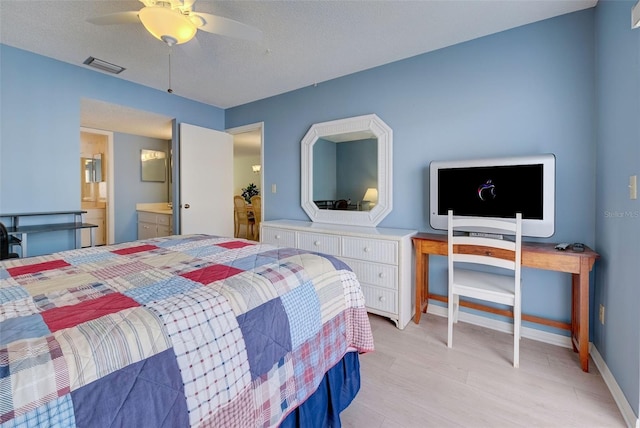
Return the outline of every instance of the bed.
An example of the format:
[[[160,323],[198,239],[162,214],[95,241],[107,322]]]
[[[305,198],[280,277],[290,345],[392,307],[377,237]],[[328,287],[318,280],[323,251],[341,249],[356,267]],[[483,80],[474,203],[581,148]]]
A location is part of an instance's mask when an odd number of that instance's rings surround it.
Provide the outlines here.
[[[349,404],[359,389],[358,354],[373,351],[373,340],[359,283],[352,271],[336,257],[296,249],[282,248],[240,239],[201,235],[181,235],[68,251],[48,255],[0,262],[0,427],[17,426],[100,427],[104,426],[187,427],[340,426],[339,413]]]

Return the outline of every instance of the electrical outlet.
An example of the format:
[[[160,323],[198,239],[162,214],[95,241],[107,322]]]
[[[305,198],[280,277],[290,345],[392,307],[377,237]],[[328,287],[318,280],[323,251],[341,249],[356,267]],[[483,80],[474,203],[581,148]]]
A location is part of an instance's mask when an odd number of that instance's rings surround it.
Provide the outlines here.
[[[630,176],[629,183],[629,195],[630,199],[634,200],[637,199],[637,175],[632,175],[634,176]]]
[[[605,324],[605,308],[603,304],[600,304],[599,309],[599,319],[601,324]]]
[[[275,182],[274,184],[272,184],[271,188],[271,192],[274,193],[276,193],[277,190]]]

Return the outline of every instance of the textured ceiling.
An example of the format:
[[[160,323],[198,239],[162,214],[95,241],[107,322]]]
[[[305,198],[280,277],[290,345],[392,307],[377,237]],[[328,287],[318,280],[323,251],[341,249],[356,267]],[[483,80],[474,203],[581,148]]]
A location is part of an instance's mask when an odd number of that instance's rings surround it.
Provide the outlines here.
[[[216,14],[259,28],[264,34],[263,41],[253,42],[228,38],[199,31],[195,40],[172,48],[171,86],[175,94],[222,108],[232,107],[458,43],[525,24],[594,6],[597,0],[559,0],[329,1],[215,1],[197,0],[195,10]],[[169,47],[146,32],[141,24],[99,26],[86,22],[88,18],[108,13],[141,9],[140,1],[116,0],[108,1],[74,0],[41,1],[27,0],[0,0],[0,42],[83,67],[82,62],[90,55],[127,68],[117,77],[162,90],[169,88]]]

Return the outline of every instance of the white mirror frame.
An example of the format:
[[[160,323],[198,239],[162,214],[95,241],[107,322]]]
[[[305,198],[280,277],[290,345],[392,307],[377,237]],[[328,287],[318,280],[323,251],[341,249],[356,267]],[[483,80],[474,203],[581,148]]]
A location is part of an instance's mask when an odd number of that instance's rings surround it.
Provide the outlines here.
[[[301,142],[301,206],[313,222],[374,227],[378,225],[392,210],[392,129],[375,114],[361,116],[313,124]],[[313,146],[318,139],[328,137],[336,141],[345,141],[376,137],[378,142],[378,202],[370,211],[355,211],[319,209],[313,201]]]

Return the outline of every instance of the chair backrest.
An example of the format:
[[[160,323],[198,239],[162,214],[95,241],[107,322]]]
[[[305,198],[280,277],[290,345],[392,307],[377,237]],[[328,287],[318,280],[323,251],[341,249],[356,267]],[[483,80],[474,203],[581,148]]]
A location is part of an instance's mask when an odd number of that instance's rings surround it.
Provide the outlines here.
[[[238,221],[244,222],[248,221],[247,205],[245,199],[239,195],[234,195],[234,210],[236,214]]]
[[[448,215],[448,256],[449,270],[453,269],[455,263],[460,262],[493,266],[514,271],[516,284],[520,284],[522,233],[522,214],[517,212],[515,221],[498,219],[453,216],[453,211],[449,210]],[[500,239],[482,236],[474,236],[466,233],[458,234],[462,231],[468,231],[469,229],[482,230],[490,234],[498,234],[512,239]]]
[[[257,225],[261,220],[261,196],[256,195],[256,196],[251,197],[251,201],[252,209],[254,214],[254,218]]]
[[[334,203],[334,210],[347,210],[348,208],[348,201],[343,199],[339,200],[336,200]]]
[[[0,260],[3,260],[9,258],[9,235],[7,230],[4,224],[0,222]]]

